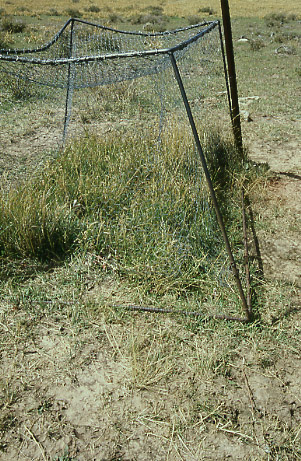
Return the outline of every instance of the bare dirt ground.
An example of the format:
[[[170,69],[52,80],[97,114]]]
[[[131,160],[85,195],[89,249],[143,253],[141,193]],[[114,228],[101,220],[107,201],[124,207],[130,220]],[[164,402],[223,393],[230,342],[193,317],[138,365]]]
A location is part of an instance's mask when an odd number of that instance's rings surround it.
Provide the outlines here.
[[[281,145],[267,145],[257,143],[250,146],[250,158],[257,162],[267,162],[271,167],[271,171],[275,173],[267,182],[263,200],[258,208],[260,219],[269,221],[269,229],[263,229],[259,231],[259,235],[266,275],[282,280],[294,283],[300,288],[301,284],[300,257],[301,240],[300,233],[301,199],[301,165],[300,150],[301,144],[300,139]]]

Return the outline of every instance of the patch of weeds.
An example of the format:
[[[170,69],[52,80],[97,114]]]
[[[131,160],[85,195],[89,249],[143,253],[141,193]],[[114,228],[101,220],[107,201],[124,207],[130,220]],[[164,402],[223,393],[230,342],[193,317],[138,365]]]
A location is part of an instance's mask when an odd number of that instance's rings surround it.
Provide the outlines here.
[[[0,280],[5,281],[11,279],[15,281],[15,283],[21,283],[29,279],[33,278],[40,272],[48,272],[52,270],[54,266],[47,264],[42,264],[38,261],[30,259],[15,260],[9,259],[0,258]]]
[[[297,21],[299,20],[299,16],[297,14],[293,13],[289,13],[287,16],[287,20],[292,22]]]
[[[110,13],[108,16],[108,20],[113,24],[120,23],[124,22],[124,21],[123,17],[122,17],[116,13]]]
[[[250,47],[252,51],[258,51],[262,49],[265,45],[263,40],[259,38],[251,40],[250,41]]]
[[[212,15],[216,14],[216,13],[214,9],[208,6],[207,7],[203,7],[199,9],[199,12],[203,13],[207,13],[208,15]]]
[[[102,41],[101,43],[101,48],[97,42],[97,49],[102,51],[111,52],[119,52],[120,50],[120,44],[118,40],[118,39],[113,36],[106,35],[107,36],[104,36]]]
[[[11,98],[17,101],[27,101],[33,97],[34,95],[34,89],[32,84],[27,80],[20,77],[16,77],[14,78],[8,78],[3,80],[3,86],[7,89],[9,93]]]
[[[66,11],[67,14],[72,18],[79,18],[83,15],[82,14],[78,9],[72,8],[68,8]]]
[[[8,412],[3,414],[2,414],[0,418],[0,434],[3,434],[14,427],[16,424],[16,418],[12,413]]]
[[[153,107],[151,99],[145,92],[140,92],[135,84],[126,82],[122,83],[119,83],[105,87],[92,89],[93,95],[97,103],[90,109],[88,109],[84,115],[85,118],[98,119],[103,117],[103,112],[111,113],[112,119],[122,113],[126,113],[132,117],[140,113],[142,106],[144,112],[149,113]],[[113,42],[108,36],[107,45],[105,41],[102,46],[106,46],[105,51],[119,51],[113,47],[119,47],[119,43],[115,41],[112,36]]]
[[[45,412],[51,409],[52,405],[52,402],[48,400],[45,400],[45,401],[41,403],[37,409],[37,410],[40,415]]]
[[[8,33],[3,33],[1,30],[0,33],[0,49],[8,49],[10,47],[11,41],[10,34]]]
[[[287,39],[285,35],[280,33],[278,33],[273,36],[273,41],[276,43],[283,43],[287,41]]]
[[[89,6],[87,9],[86,7],[86,11],[94,13],[99,13],[101,11],[99,7],[95,5],[93,5]]]
[[[202,19],[201,18],[200,16],[196,15],[192,15],[187,17],[187,22],[188,20],[189,25],[192,25],[200,23]]]
[[[233,144],[222,139],[218,133],[213,132],[207,135],[205,152],[209,170],[215,187],[215,189],[224,191],[233,184],[234,174],[242,171],[243,166],[240,158],[240,154]]]
[[[144,27],[143,29],[146,31],[151,32],[164,32],[167,30],[167,26],[165,22],[163,22],[161,23],[155,24],[147,23]]]
[[[2,31],[4,31],[8,32],[12,34],[22,33],[24,32],[26,28],[26,24],[23,20],[19,19],[15,19],[11,17],[8,16],[3,19],[1,23],[1,27]]]
[[[136,15],[131,18],[131,23],[137,25],[146,24],[148,23],[154,25],[161,25],[166,22],[166,18],[165,16],[161,14],[161,15],[149,13],[150,14],[140,14]]]
[[[26,12],[30,12],[30,9],[29,8],[24,6],[21,6],[17,8],[18,11],[23,13]]]
[[[154,15],[161,16],[163,13],[163,7],[157,6],[149,6],[145,8],[144,11],[147,11],[149,14]]]
[[[264,17],[265,22],[268,27],[273,27],[281,25],[286,21],[286,14],[284,13],[270,13]]]
[[[67,448],[63,451],[65,452],[61,455],[58,455],[53,458],[53,461],[76,461],[76,458],[69,456],[69,449]]]
[[[50,8],[49,12],[47,13],[51,16],[60,16],[60,13],[54,8]]]
[[[160,293],[182,289],[198,290],[207,268],[211,271],[220,270],[213,263],[221,250],[221,240],[213,210],[208,205],[207,190],[199,185],[200,166],[196,162],[194,151],[188,147],[186,139],[179,134],[179,142],[171,143],[168,134],[161,147],[161,162],[156,162],[152,153],[156,151],[149,135],[145,134],[142,144],[140,137],[123,141],[112,136],[103,141],[90,137],[66,149],[54,163],[46,167],[39,176],[0,196],[0,248],[4,256],[29,257],[44,261],[58,260],[67,257],[77,249],[83,251],[94,251],[103,257],[111,254],[117,271],[131,281],[143,284],[145,290]],[[234,169],[235,156],[223,152],[225,145],[216,139],[212,143],[215,152],[210,154],[211,147],[207,147],[207,155],[216,187],[224,197],[233,193],[230,183]],[[230,213],[231,200],[224,207],[234,235],[235,213]],[[195,214],[196,203],[201,211]],[[185,145],[185,157],[183,157],[183,145]],[[232,173],[223,171],[232,168]],[[121,174],[120,164],[124,166]]]
[[[288,14],[281,12],[276,12],[266,15],[264,18],[267,27],[277,27],[281,26],[286,23],[296,21],[298,20],[298,16],[296,14],[290,13],[292,14]]]

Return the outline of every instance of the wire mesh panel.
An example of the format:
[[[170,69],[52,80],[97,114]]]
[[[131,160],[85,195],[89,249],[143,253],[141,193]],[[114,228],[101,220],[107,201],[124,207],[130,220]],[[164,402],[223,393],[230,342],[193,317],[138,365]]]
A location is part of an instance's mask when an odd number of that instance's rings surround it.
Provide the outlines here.
[[[225,91],[225,82],[218,22],[207,23],[169,32],[159,33],[124,32],[78,20],[69,20],[50,42],[36,49],[12,50],[0,50],[1,99],[0,112],[1,128],[0,141],[1,149],[0,168],[9,172],[14,168],[14,157],[21,157],[21,164],[28,169],[52,150],[60,147],[67,138],[68,127],[70,139],[92,130],[99,133],[116,128],[121,129],[147,124],[162,130],[163,123],[175,118],[184,108],[176,85],[170,60],[170,52],[173,51],[181,70],[187,93],[197,119],[207,128],[216,110],[228,124]],[[186,119],[181,113],[180,118],[183,124]]]
[[[160,293],[172,286],[181,292],[189,288],[200,290],[201,283],[209,284],[212,299],[222,287],[232,290],[233,280],[230,275],[232,262],[226,252],[203,172],[196,150],[197,145],[188,111],[194,119],[201,139],[208,138],[217,125],[227,134],[231,132],[220,29],[218,21],[162,33],[124,32],[78,20],[69,20],[48,44],[33,50],[1,50],[0,67],[2,98],[1,104],[0,167],[5,174],[33,174],[38,164],[61,147],[81,139],[88,140],[97,134],[98,140],[97,152],[89,153],[84,143],[80,145],[85,152],[75,173],[85,171],[95,184],[95,196],[92,201],[103,200],[106,213],[98,211],[96,223],[102,230],[102,237],[93,243],[99,253],[114,253],[120,264],[120,270],[133,280],[148,279],[150,289]],[[80,209],[87,207],[88,199],[81,181],[71,194],[66,192],[66,200]],[[122,254],[136,251],[143,244],[144,250],[134,260],[121,263]],[[117,192],[106,177],[111,172],[120,176]],[[74,162],[72,145],[66,151],[71,172]],[[88,229],[85,235],[89,241]]]

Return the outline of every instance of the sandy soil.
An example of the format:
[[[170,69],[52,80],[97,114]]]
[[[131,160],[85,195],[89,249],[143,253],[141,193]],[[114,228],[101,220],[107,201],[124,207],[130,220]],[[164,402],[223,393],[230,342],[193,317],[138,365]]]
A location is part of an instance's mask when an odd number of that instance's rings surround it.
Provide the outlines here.
[[[259,221],[267,220],[269,224],[269,229],[259,227],[259,235],[266,275],[282,280],[292,282],[301,288],[301,272],[300,268],[301,254],[301,235],[300,231],[301,203],[301,137],[282,144],[268,144],[258,141],[250,145],[250,158],[256,162],[268,163],[273,174],[267,182],[263,202],[255,205],[259,213]]]

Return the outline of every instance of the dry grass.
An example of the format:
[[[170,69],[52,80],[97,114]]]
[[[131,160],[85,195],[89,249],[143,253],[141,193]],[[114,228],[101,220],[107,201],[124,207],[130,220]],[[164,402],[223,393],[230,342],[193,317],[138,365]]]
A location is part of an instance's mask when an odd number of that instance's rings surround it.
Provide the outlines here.
[[[107,17],[116,11],[126,17],[139,13],[147,8],[157,6],[162,6],[161,2],[144,1],[135,4],[130,0],[123,0],[118,2],[118,6],[111,0],[102,3],[98,0],[93,1],[94,8],[91,8],[91,1],[83,0],[76,2],[69,0],[56,0],[51,3],[51,9],[48,1],[42,0],[38,4],[32,0],[27,1],[25,11],[23,1],[17,0],[13,3],[7,2],[4,6],[5,11],[9,14],[20,14],[24,15],[39,14],[43,15],[51,10],[57,14],[67,14],[68,10],[80,11],[80,13],[90,16],[95,13],[97,16]],[[267,0],[264,2],[257,2],[253,1],[243,2],[239,0],[231,0],[230,5],[232,15],[238,17],[263,17],[268,14],[274,12],[287,12],[300,14],[300,4],[299,0],[292,0],[288,3],[283,0]],[[213,0],[209,2],[205,0],[201,2],[194,0],[188,3],[183,0],[177,2],[167,1],[164,5],[164,13],[170,16],[186,17],[195,14],[199,14],[201,8],[204,10],[210,7],[220,16],[220,0]],[[207,12],[202,14],[206,16]]]

